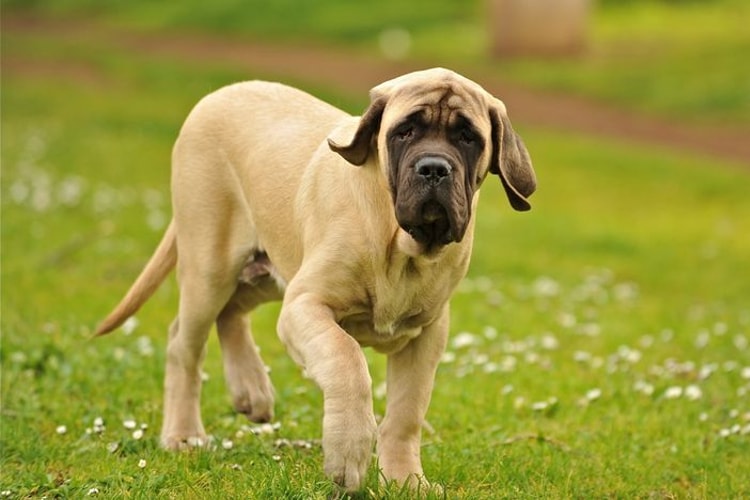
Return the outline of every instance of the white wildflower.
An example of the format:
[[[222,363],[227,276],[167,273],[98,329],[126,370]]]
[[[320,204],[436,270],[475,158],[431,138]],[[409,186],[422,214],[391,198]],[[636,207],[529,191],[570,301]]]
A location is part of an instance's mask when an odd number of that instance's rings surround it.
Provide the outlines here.
[[[537,297],[552,297],[557,296],[560,292],[560,286],[554,279],[545,276],[541,276],[535,280],[532,286],[533,292]]]
[[[138,463],[138,467],[142,469],[146,467],[147,465],[147,463],[145,459],[140,459]]]
[[[593,388],[586,392],[586,399],[589,401],[594,401],[600,398],[602,394],[602,393],[601,389],[597,388]]]
[[[135,316],[131,316],[122,324],[121,329],[125,335],[131,335],[136,328],[139,324],[139,320]]]
[[[498,333],[497,329],[492,326],[487,326],[483,329],[483,333],[484,337],[488,340],[493,340],[497,338],[498,334]]]
[[[136,342],[138,351],[141,356],[147,357],[151,357],[154,353],[154,348],[152,342],[150,338],[146,336],[140,336]]]
[[[701,412],[698,418],[700,422],[707,422],[709,417],[708,413],[704,412]]]
[[[573,357],[576,362],[583,363],[588,362],[590,361],[592,356],[590,352],[578,350],[574,352]]]
[[[283,458],[279,455],[272,455],[272,460],[277,461],[277,462],[282,460],[280,459]]]
[[[144,435],[144,431],[141,429],[136,429],[132,434],[132,438],[136,440],[138,440],[142,439]]]
[[[743,379],[750,380],[750,366],[747,366],[743,367],[740,374]]]
[[[109,443],[108,443],[106,448],[109,453],[114,453],[118,450],[119,446],[119,443],[117,442],[111,442]]]
[[[667,388],[663,396],[667,399],[675,399],[680,398],[683,394],[683,388],[679,386],[672,386],[668,388]]]
[[[542,336],[541,341],[541,347],[546,350],[556,350],[559,346],[559,342],[557,338],[553,335],[548,333]]]
[[[123,425],[125,429],[132,430],[136,428],[137,424],[135,420],[131,419],[128,419],[123,421]]]
[[[575,326],[577,322],[576,316],[573,314],[568,312],[564,312],[559,314],[557,320],[560,325],[564,328],[571,328]]]
[[[199,437],[194,436],[190,436],[192,437],[187,438],[187,444],[189,447],[198,448],[203,447],[205,443],[204,439]]]
[[[649,396],[653,394],[654,390],[654,386],[647,382],[640,380],[634,384],[634,390],[645,395]]]
[[[441,362],[444,363],[452,363],[455,361],[456,357],[455,353],[451,351],[446,351],[442,354],[441,358]]]
[[[743,351],[748,348],[748,338],[743,335],[735,335],[733,339],[733,342],[735,346],[738,350]]]
[[[92,488],[90,488],[87,493],[88,496],[94,496],[99,494],[100,492],[100,490],[98,488],[94,487]]]
[[[58,425],[56,429],[56,433],[60,435],[63,435],[67,433],[67,427],[64,425]]]
[[[387,393],[387,385],[385,381],[383,381],[374,388],[373,393],[373,397],[380,400],[385,398]]]
[[[458,349],[475,345],[478,343],[477,337],[473,334],[468,332],[462,332],[453,337],[452,345],[454,349]]]
[[[226,450],[229,450],[233,448],[233,442],[229,439],[223,439],[221,445],[222,443],[222,448]]]
[[[700,387],[696,385],[688,385],[685,389],[685,397],[690,400],[694,401],[702,398],[703,393]]]
[[[701,331],[696,338],[694,344],[697,348],[702,349],[706,347],[709,343],[710,339],[710,334],[706,331]]]

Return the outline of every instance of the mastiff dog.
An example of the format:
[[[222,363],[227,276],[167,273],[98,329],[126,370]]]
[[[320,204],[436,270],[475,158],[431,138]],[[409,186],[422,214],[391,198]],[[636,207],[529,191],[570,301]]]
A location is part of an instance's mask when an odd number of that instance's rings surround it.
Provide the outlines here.
[[[179,311],[170,328],[166,359],[164,410],[161,443],[171,450],[208,442],[200,414],[201,366],[210,329],[216,324],[227,382],[236,410],[257,423],[273,419],[274,389],[249,330],[247,313],[265,301],[283,300],[276,331],[290,354],[322,391],[324,410],[322,443],[325,473],[348,492],[360,489],[375,447],[382,480],[417,487],[426,485],[420,458],[420,434],[431,397],[434,377],[449,334],[449,298],[469,266],[480,185],[490,173],[499,179],[512,209],[525,211],[537,183],[528,152],[509,121],[505,105],[474,82],[449,70],[437,68],[407,74],[373,87],[369,105],[361,117],[354,117],[301,91],[276,83],[253,81],[226,86],[202,99],[188,115],[173,149],[171,182],[173,217],[156,250],[121,302],[96,330],[99,335],[112,331],[137,311],[176,266],[179,289]],[[368,346],[387,355],[386,413],[378,426],[373,413],[371,380],[362,347]]]

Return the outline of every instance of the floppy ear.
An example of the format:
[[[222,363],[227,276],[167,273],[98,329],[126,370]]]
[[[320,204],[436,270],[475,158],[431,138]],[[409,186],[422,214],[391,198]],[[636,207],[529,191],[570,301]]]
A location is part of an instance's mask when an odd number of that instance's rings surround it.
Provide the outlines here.
[[[490,118],[492,129],[492,156],[489,171],[500,177],[510,203],[515,210],[522,211],[529,211],[531,207],[527,199],[536,190],[536,178],[528,152],[520,136],[515,133],[505,113],[503,105],[498,104],[490,107]]]
[[[373,101],[361,117],[357,128],[349,144],[347,145],[341,145],[335,142],[332,138],[328,137],[328,143],[331,150],[337,153],[350,163],[357,166],[363,166],[375,145],[376,136],[379,130],[382,116],[386,102],[385,98],[379,97]]]

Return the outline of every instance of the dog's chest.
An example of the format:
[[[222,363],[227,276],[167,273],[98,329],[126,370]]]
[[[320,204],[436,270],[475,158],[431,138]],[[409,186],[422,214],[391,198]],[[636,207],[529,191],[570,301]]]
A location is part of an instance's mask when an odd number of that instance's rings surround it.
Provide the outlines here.
[[[340,317],[339,324],[362,345],[370,346],[382,351],[392,351],[400,349],[411,339],[419,335],[424,327],[433,322],[439,315],[443,306],[449,298],[453,286],[447,276],[423,275],[406,275],[394,280],[384,276],[377,279],[368,287],[364,301],[354,305]]]

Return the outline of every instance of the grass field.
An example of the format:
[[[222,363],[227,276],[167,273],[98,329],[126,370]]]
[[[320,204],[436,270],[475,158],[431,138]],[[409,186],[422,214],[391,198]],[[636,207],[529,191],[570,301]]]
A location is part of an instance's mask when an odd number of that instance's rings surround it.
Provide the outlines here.
[[[588,49],[580,57],[569,59],[514,60],[490,58],[489,53],[491,24],[488,19],[488,0],[457,2],[449,0],[417,0],[407,3],[400,0],[380,0],[375,8],[342,0],[311,1],[217,0],[210,2],[190,0],[165,4],[139,0],[112,4],[95,0],[5,0],[4,5],[59,18],[98,17],[110,25],[152,31],[169,30],[216,33],[227,36],[271,39],[283,42],[328,43],[366,52],[378,51],[383,33],[395,29],[405,31],[410,41],[408,55],[417,59],[451,66],[472,64],[538,88],[588,96],[652,113],[664,114],[695,122],[729,122],[746,126],[750,124],[750,67],[745,60],[750,48],[750,4],[744,0],[671,1],[667,0],[621,0],[595,2],[590,24]]]
[[[453,303],[451,344],[439,371],[423,447],[424,472],[452,498],[740,498],[750,496],[750,311],[748,170],[707,158],[517,125],[533,156],[541,185],[529,214],[512,213],[497,184],[484,187],[472,268]],[[322,410],[320,391],[301,376],[274,334],[276,306],[264,307],[254,319],[255,332],[277,390],[276,428],[255,428],[233,413],[224,385],[217,343],[212,337],[205,369],[203,418],[216,448],[174,455],[158,449],[166,329],[177,307],[175,282],[166,283],[126,330],[92,341],[91,329],[120,297],[153,249],[169,217],[169,151],[183,118],[199,97],[227,82],[266,75],[239,73],[232,68],[190,66],[98,45],[69,45],[51,36],[3,35],[3,55],[26,60],[27,65],[2,74],[2,351],[0,496],[14,498],[72,498],[97,495],[103,498],[324,498],[335,492],[322,473],[319,439]],[[363,497],[406,498],[397,488],[381,488],[373,468]],[[316,93],[359,112],[367,98],[311,88]],[[370,352],[378,413],[382,414],[383,359]]]

